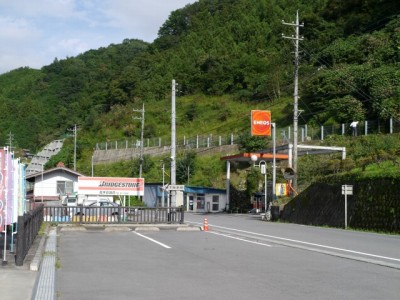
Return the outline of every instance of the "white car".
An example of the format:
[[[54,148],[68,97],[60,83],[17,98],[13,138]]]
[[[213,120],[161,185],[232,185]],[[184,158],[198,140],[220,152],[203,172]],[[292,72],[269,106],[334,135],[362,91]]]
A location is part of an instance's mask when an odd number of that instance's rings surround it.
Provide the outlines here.
[[[88,205],[83,207],[83,212],[81,212],[81,207],[78,207],[76,211],[75,215],[102,215],[115,216],[120,215],[120,211],[121,209],[119,205],[113,202],[111,202],[107,200],[99,200],[101,201],[94,202]]]

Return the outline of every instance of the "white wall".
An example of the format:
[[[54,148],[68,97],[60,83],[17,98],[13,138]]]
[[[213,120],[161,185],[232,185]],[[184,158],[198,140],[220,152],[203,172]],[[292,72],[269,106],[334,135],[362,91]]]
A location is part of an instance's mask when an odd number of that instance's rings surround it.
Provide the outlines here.
[[[57,190],[57,181],[70,181],[74,182],[73,187],[74,192],[76,193],[78,188],[77,183],[77,176],[63,172],[57,171],[58,172],[46,173],[43,174],[43,182],[40,175],[35,178],[34,193],[34,197],[37,199],[43,196],[54,197],[59,196],[59,192]]]
[[[219,212],[223,211],[226,207],[227,202],[227,198],[226,194],[205,194],[204,207],[204,209],[198,209],[197,206],[197,194],[191,193],[189,193],[185,196],[187,197],[186,202],[186,209],[187,211],[196,212]],[[219,197],[219,205],[218,210],[213,210],[213,196],[215,195]],[[193,210],[189,210],[190,203],[189,196],[193,196]]]

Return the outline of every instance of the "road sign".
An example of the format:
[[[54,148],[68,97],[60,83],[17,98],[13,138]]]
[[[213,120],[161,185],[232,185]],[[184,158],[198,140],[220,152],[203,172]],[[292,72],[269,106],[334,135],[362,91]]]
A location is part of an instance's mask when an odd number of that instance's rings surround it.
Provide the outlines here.
[[[342,195],[346,196],[345,197],[345,227],[347,230],[347,195],[353,195],[353,186],[351,185],[342,185]]]
[[[342,195],[353,195],[353,186],[351,185],[342,185]]]
[[[183,191],[185,186],[183,185],[169,185],[167,188],[168,191]]]

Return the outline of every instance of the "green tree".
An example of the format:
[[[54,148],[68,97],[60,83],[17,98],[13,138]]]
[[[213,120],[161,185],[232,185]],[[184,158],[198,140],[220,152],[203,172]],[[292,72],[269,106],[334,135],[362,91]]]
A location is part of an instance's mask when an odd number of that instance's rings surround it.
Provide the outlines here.
[[[196,166],[195,162],[197,154],[193,151],[187,151],[189,152],[185,152],[183,156],[178,158],[176,164],[176,178],[177,182],[189,184],[190,182],[190,177],[194,175],[196,171]]]
[[[266,137],[252,136],[249,132],[245,132],[241,134],[240,134],[238,139],[239,149],[240,151],[251,152],[257,152],[266,148],[268,144],[268,141]]]

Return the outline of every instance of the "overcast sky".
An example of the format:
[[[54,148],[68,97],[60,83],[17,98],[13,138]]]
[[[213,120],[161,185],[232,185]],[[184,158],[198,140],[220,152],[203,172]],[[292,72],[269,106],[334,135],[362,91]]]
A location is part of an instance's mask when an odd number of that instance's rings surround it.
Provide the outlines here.
[[[88,50],[107,46],[112,43],[116,44],[120,43],[125,39],[140,39],[151,43],[157,36],[158,30],[168,17],[172,11],[183,7],[187,4],[195,3],[197,0],[0,0],[0,74],[21,67],[40,68],[53,62],[54,58],[62,59],[75,56]]]

